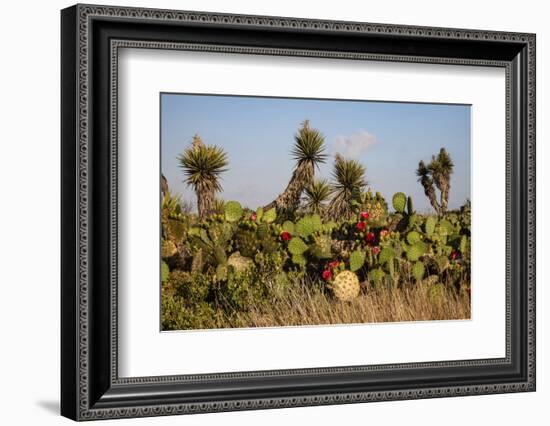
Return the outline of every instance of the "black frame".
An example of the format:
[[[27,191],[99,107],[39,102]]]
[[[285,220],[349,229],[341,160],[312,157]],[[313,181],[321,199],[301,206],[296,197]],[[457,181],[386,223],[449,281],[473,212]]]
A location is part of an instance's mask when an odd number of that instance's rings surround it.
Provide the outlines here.
[[[525,391],[535,391],[535,35],[530,34],[297,19],[83,5],[76,5],[61,12],[62,84],[62,173],[61,394],[61,415],[77,420],[268,408]],[[375,60],[493,66],[504,67],[507,73],[507,232],[510,241],[507,250],[507,353],[506,358],[373,366],[352,366],[186,376],[119,378],[117,373],[116,280],[116,205],[117,197],[116,152],[116,67],[117,49],[123,47],[209,50],[280,55],[331,57],[354,60]]]

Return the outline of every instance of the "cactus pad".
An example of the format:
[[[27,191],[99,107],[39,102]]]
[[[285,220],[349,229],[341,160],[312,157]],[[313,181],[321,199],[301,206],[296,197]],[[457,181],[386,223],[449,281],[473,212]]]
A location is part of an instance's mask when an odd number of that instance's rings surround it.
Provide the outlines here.
[[[229,222],[235,222],[241,219],[243,212],[242,208],[239,202],[235,201],[230,201],[225,204],[224,210],[225,214],[225,219]]]
[[[352,252],[349,259],[350,267],[350,271],[354,272],[360,269],[363,265],[365,261],[365,256],[366,258],[365,252],[359,250],[355,250],[357,251]]]
[[[395,193],[392,199],[392,203],[393,207],[397,212],[402,213],[404,212],[406,203],[407,202],[407,198],[405,194],[401,192],[397,192],[399,193]]]
[[[289,221],[285,221],[282,225],[282,230],[288,232],[292,235],[295,233],[295,226],[293,222]]]
[[[426,252],[427,248],[426,244],[420,241],[419,241],[411,245],[407,250],[407,258],[411,261],[416,261]]]
[[[417,262],[413,264],[412,273],[414,277],[417,282],[422,280],[423,276],[424,276],[425,270],[424,264],[421,262]]]
[[[333,282],[330,287],[336,298],[342,301],[351,301],[359,295],[360,289],[359,280],[357,276],[354,272],[348,271],[341,271],[335,278]]]
[[[174,256],[177,252],[177,247],[172,241],[166,240],[162,242],[162,252],[161,254],[163,258],[166,258]]]
[[[293,237],[290,241],[288,245],[288,249],[291,254],[294,255],[301,255],[309,248],[306,244],[302,239],[298,237]]]
[[[161,280],[163,283],[167,281],[169,274],[169,268],[167,264],[163,261],[161,263]]]
[[[406,239],[407,237],[407,242],[412,245],[421,240],[420,234],[419,233],[415,231],[412,231],[408,233]]]
[[[271,223],[275,221],[277,217],[276,209],[274,208],[272,208],[264,213],[263,216],[263,221],[267,223]]]
[[[426,220],[424,228],[426,233],[428,237],[431,237],[434,233],[437,222],[436,218],[432,216],[429,216]]]
[[[396,257],[396,254],[394,250],[390,247],[385,247],[380,251],[379,256],[379,263],[384,264],[389,262]]]

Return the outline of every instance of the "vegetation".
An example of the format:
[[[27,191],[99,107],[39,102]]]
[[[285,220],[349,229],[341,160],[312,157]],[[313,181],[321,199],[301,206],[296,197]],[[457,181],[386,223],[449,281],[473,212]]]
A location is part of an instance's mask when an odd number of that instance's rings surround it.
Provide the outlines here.
[[[444,148],[427,166],[421,162],[416,173],[437,215],[423,215],[415,212],[412,198],[401,192],[393,195],[390,208],[382,195],[367,189],[364,165],[336,154],[331,182],[315,178],[315,167],[326,160],[323,135],[305,121],[296,135],[292,154],[297,163],[286,189],[269,205],[252,210],[235,201],[223,202],[214,195],[221,190],[219,177],[228,164],[226,154],[218,147],[207,147],[196,135],[192,145],[179,158],[186,180],[196,191],[199,214],[190,213],[165,186],[162,206],[162,326],[164,330],[207,328],[273,326],[470,318],[470,202],[459,210],[447,211],[453,162]],[[436,201],[434,185],[440,192],[440,201]]]

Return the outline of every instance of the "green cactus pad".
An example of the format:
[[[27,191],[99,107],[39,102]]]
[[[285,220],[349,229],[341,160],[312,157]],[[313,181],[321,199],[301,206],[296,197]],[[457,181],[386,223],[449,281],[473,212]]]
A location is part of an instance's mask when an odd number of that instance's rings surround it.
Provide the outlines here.
[[[235,222],[242,218],[243,210],[239,202],[235,201],[230,201],[225,204],[224,210],[225,214],[225,219],[229,222]]]
[[[393,207],[397,212],[402,213],[404,212],[406,203],[407,202],[407,198],[405,194],[401,192],[400,192],[393,194],[392,203]]]
[[[461,238],[460,243],[460,251],[463,255],[467,253],[468,247],[468,239],[464,234]]]
[[[264,211],[263,207],[258,207],[256,210],[256,218],[257,222],[261,222],[263,217],[264,217]]]
[[[227,256],[223,247],[219,246],[215,246],[214,249],[214,256],[218,264],[225,264],[227,261]]]
[[[277,217],[276,209],[274,208],[272,208],[264,213],[263,216],[263,221],[267,223],[271,223],[275,221]]]
[[[389,247],[384,247],[380,252],[378,256],[379,261],[382,265],[389,262],[396,257],[396,254],[393,248]]]
[[[365,259],[366,256],[364,251],[357,250],[353,252],[352,252],[349,259],[350,266],[350,270],[354,272],[358,270],[364,265]]]
[[[410,197],[407,197],[407,213],[408,215],[412,215],[414,213],[414,209],[413,204],[412,197],[408,196]]]
[[[424,276],[425,272],[425,268],[423,263],[421,262],[415,262],[412,269],[412,274],[414,277],[416,281],[421,281]]]
[[[257,234],[260,239],[262,239],[268,236],[269,232],[269,225],[266,223],[260,223],[257,228]]]
[[[410,261],[416,261],[426,252],[427,248],[426,244],[420,241],[418,241],[409,247],[406,253],[407,257]]]
[[[184,237],[187,229],[185,223],[179,220],[173,219],[167,219],[167,232],[169,237],[177,243],[180,243]]]
[[[290,240],[290,241],[288,245],[288,249],[291,254],[294,255],[302,255],[308,248],[307,244],[300,238],[299,237],[295,237]]]
[[[421,237],[419,233],[415,231],[412,231],[408,233],[406,239],[407,237],[407,242],[412,245],[417,242],[420,241],[421,241]]]
[[[443,236],[447,236],[451,235],[454,231],[454,227],[453,226],[448,220],[444,219],[442,220],[441,220],[439,224],[438,229],[439,234]]]
[[[293,263],[302,267],[304,267],[306,264],[306,258],[302,255],[304,254],[293,254],[291,259]]]
[[[288,232],[292,235],[295,233],[295,226],[293,222],[289,221],[285,221],[282,226],[282,230]]]
[[[169,274],[169,268],[167,264],[163,261],[161,263],[161,280],[163,283],[167,281]]]
[[[316,225],[317,225],[317,221],[311,216],[305,216],[299,220],[296,224],[296,232],[300,237],[305,238],[309,237],[311,235],[318,229]]]
[[[379,268],[375,268],[377,269],[372,269],[368,274],[369,279],[375,283],[375,284],[379,284],[385,276],[386,275],[384,271]]]
[[[436,258],[436,262],[438,266],[439,270],[440,273],[444,271],[448,268],[450,263],[448,257],[444,256],[439,256]]]
[[[426,233],[430,238],[433,234],[437,223],[437,219],[433,216],[429,216],[426,220],[424,227]]]

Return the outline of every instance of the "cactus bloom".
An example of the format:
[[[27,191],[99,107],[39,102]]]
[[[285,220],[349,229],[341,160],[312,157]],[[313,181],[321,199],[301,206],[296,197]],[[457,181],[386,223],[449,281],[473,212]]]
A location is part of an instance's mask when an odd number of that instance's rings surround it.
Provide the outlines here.
[[[373,243],[375,240],[375,234],[373,232],[369,232],[368,234],[367,232],[366,239],[367,243]]]
[[[252,221],[256,221],[257,217],[256,213],[252,213],[250,217],[251,222]]]
[[[327,281],[332,278],[332,271],[328,270],[324,270],[322,274],[323,279],[326,281]]]
[[[359,222],[358,222],[356,226],[357,230],[362,231],[364,230],[366,226],[365,222],[361,222],[363,221]]]
[[[361,219],[366,220],[369,218],[369,213],[365,211],[361,212],[360,215]]]
[[[377,255],[380,251],[380,247],[378,246],[374,246],[373,248],[372,246],[372,251],[373,255]]]
[[[331,270],[336,268],[340,265],[340,261],[336,260],[337,261],[333,261],[328,264],[328,266]]]
[[[283,241],[289,241],[291,238],[291,234],[287,231],[282,231],[280,235]]]
[[[383,228],[380,232],[380,237],[383,238],[387,235],[388,235],[388,230],[384,229]]]
[[[450,255],[450,257],[452,260],[456,260],[458,256],[458,252],[455,250],[453,250]]]

